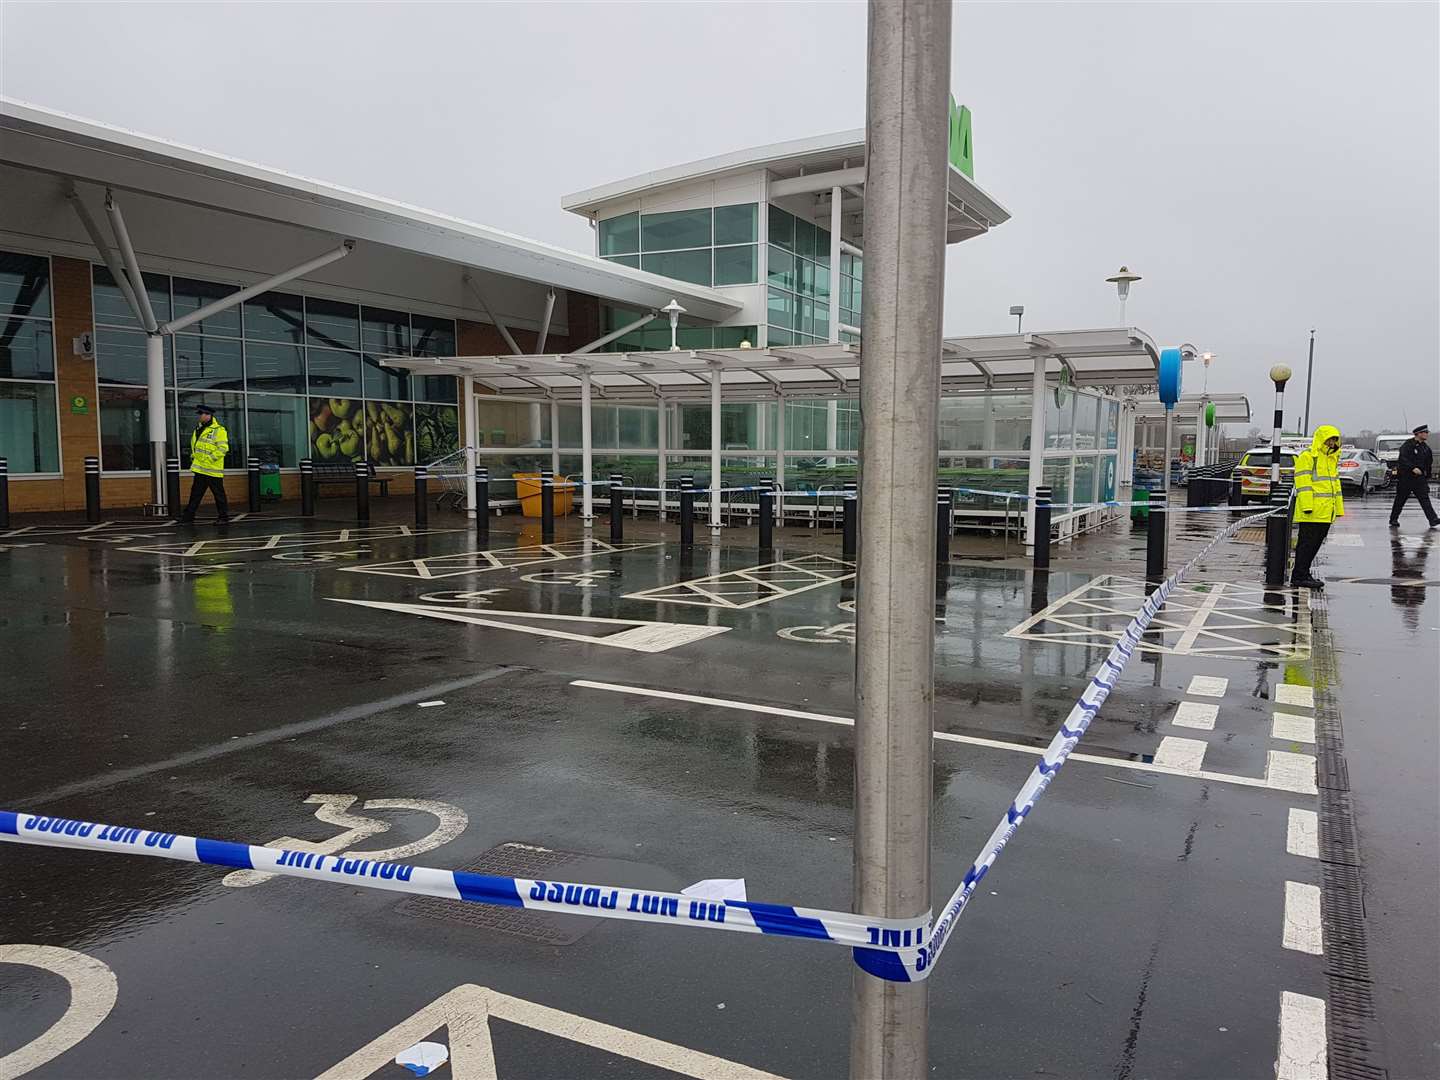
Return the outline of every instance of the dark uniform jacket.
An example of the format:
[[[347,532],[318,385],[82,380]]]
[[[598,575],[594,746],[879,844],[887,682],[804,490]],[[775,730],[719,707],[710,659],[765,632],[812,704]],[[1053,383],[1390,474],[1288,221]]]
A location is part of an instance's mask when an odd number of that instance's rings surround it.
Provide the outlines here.
[[[1417,439],[1413,438],[1403,443],[1398,453],[1397,470],[1399,476],[1408,480],[1431,478],[1433,456],[1430,446]],[[1418,468],[1421,472],[1421,477],[1415,477],[1413,471]]]

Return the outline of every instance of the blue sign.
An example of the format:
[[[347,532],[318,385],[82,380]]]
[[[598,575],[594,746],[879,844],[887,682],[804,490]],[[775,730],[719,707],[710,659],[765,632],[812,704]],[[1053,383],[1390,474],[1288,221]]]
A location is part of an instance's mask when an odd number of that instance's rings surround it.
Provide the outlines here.
[[[1180,348],[1166,348],[1161,350],[1159,358],[1158,387],[1160,399],[1167,409],[1173,408],[1181,396],[1182,369],[1182,357]]]

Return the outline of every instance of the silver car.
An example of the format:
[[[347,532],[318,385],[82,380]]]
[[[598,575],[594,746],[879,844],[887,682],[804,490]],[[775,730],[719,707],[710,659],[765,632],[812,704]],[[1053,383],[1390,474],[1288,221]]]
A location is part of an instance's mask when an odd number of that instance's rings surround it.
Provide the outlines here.
[[[1387,482],[1389,474],[1388,466],[1372,450],[1344,447],[1341,451],[1338,465],[1339,477],[1343,487],[1358,488],[1361,495],[1365,495],[1371,490],[1383,488]]]

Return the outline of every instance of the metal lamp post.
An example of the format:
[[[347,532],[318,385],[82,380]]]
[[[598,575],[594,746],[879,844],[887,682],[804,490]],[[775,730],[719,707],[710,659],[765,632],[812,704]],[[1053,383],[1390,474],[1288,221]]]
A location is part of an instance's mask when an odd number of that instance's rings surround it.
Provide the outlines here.
[[[1276,364],[1270,369],[1269,376],[1275,387],[1276,392],[1273,425],[1271,477],[1272,491],[1277,487],[1281,479],[1280,464],[1280,447],[1283,428],[1283,396],[1285,385],[1293,375],[1292,368],[1283,364]]]
[[[1122,328],[1126,323],[1126,304],[1132,283],[1142,280],[1141,276],[1130,271],[1126,266],[1122,265],[1116,274],[1106,279],[1106,281],[1115,285],[1120,305],[1120,321]]]
[[[679,351],[677,340],[679,316],[687,312],[674,298],[660,310],[668,315],[669,319],[671,335],[671,342],[670,351]]]
[[[1310,333],[1307,366],[1307,381],[1302,432],[1310,435],[1310,414],[1311,392],[1313,381],[1313,366],[1315,343],[1315,329],[1311,328]]]
[[[1017,318],[1017,333],[1021,333],[1021,326],[1025,309],[1023,305],[1012,305],[1009,309],[1009,314]]]

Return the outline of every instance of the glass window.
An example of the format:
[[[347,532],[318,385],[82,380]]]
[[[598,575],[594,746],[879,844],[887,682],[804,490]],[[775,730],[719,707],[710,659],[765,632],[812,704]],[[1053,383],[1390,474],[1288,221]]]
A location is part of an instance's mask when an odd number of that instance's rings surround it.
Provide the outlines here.
[[[380,355],[410,355],[410,331],[409,316],[402,312],[367,307],[363,309],[362,322],[362,342],[365,350]]]
[[[650,407],[636,406],[621,406],[618,411],[618,449],[652,449],[658,447],[658,409]]]
[[[1063,389],[1058,386],[1047,387],[1045,406],[1045,444],[1047,449],[1072,449],[1072,427],[1075,402],[1075,394],[1068,387]]]
[[[358,305],[325,299],[307,298],[305,302],[306,340],[309,345],[329,348],[353,350],[359,348],[359,309]]]
[[[605,260],[633,268],[640,269],[640,257],[637,255],[625,255],[623,256],[604,256]]]
[[[814,332],[818,337],[828,340],[830,330],[829,323],[829,309],[828,302],[817,302],[814,311]]]
[[[99,327],[96,332],[97,376],[100,382],[145,386],[147,382],[146,367],[146,335],[142,332]],[[162,338],[165,362],[165,381],[167,385],[174,385],[172,337],[166,336]]]
[[[410,399],[409,372],[383,366],[379,357],[367,353],[363,358],[364,367],[363,384],[364,397],[382,399]]]
[[[395,401],[366,401],[365,406],[364,433],[365,456],[375,467],[401,467],[415,465],[416,448],[413,406],[405,402]]]
[[[812,259],[816,253],[817,241],[817,228],[812,222],[799,218],[795,218],[795,250],[797,254]]]
[[[47,257],[15,253],[0,252],[0,314],[47,317],[51,314],[49,261]]]
[[[424,375],[422,376],[412,376],[411,382],[416,400],[433,402],[454,403],[458,401],[457,377],[445,375]]]
[[[757,248],[753,245],[714,248],[714,286],[730,285],[753,284],[757,279]]]
[[[111,472],[118,471],[148,470],[150,466],[150,449],[147,413],[147,394],[143,388],[100,387],[97,392],[100,424],[100,451],[102,470]]]
[[[417,464],[427,464],[460,450],[459,425],[459,412],[456,406],[419,404],[414,407]]]
[[[1102,502],[1115,499],[1116,457],[1112,454],[1100,456],[1098,465],[1100,476],[1100,482],[1098,492],[1098,497]]]
[[[102,266],[93,266],[93,315],[96,324],[116,325],[142,329],[142,325],[131,312],[129,305],[107,269]],[[143,273],[143,278],[155,318],[162,323],[170,319],[170,280],[166,275]]]
[[[1052,503],[1070,503],[1069,472],[1070,458],[1053,458],[1047,460],[1043,467],[1043,475],[1042,484],[1050,486],[1052,490]]]
[[[788,293],[772,288],[768,292],[768,311],[767,320],[771,326],[789,329],[793,328],[795,316],[795,297]]]
[[[639,251],[639,230],[640,216],[637,211],[600,221],[598,227],[599,254],[603,257],[635,253]]]
[[[994,413],[995,420],[993,445],[984,449],[1015,450],[1029,449],[1030,442],[1031,396],[1028,392],[992,394],[990,407]]]
[[[549,404],[511,401],[488,400],[483,396],[478,396],[476,401],[479,435],[478,446],[501,447],[545,447],[551,444]]]
[[[309,452],[307,402],[305,398],[275,395],[249,394],[246,400],[251,453],[263,464],[270,464],[285,468],[295,468]]]
[[[989,410],[986,396],[945,396],[940,400],[939,447],[941,452],[986,449],[986,418]]]
[[[727,450],[747,450],[774,447],[774,412],[756,403],[722,404],[720,422],[721,448]],[[707,449],[711,446],[710,405],[682,404],[678,406],[679,439],[668,444],[677,449]]]
[[[1093,456],[1084,456],[1076,458],[1074,479],[1075,502],[1091,502],[1095,500],[1095,486],[1097,478],[1097,463],[1099,459]]]
[[[0,383],[0,455],[8,459],[10,473],[59,473],[56,401],[56,389],[53,383]]]
[[[641,215],[642,251],[649,252],[691,248],[709,247],[712,242],[711,209],[707,207],[701,209]]]
[[[794,343],[794,339],[793,334],[789,331],[772,326],[767,328],[767,342],[769,346],[788,345]]]
[[[182,334],[174,337],[174,357],[176,385],[182,387],[211,388],[238,390],[242,388],[243,373],[242,345],[240,340]]]
[[[211,391],[179,391],[176,396],[178,410],[179,430],[178,445],[182,469],[189,469],[191,461],[190,440],[196,425],[196,407],[203,403],[216,410],[215,419],[225,427],[228,437],[229,448],[224,461],[225,469],[244,469],[246,465],[244,395],[236,393],[223,393]]]
[[[338,396],[347,396],[361,393],[361,365],[359,354],[332,350],[311,348],[307,350],[308,383],[311,394],[334,394]]]
[[[239,291],[237,286],[176,277],[173,281],[175,319],[181,318]],[[202,335],[241,336],[241,305],[237,304],[186,327],[186,333]]]
[[[1118,402],[1109,399],[1105,404],[1106,414],[1102,434],[1102,447],[1106,449],[1115,449],[1118,444],[1118,427],[1120,411],[1120,406]]]
[[[707,248],[693,251],[676,251],[658,254],[646,254],[642,259],[642,270],[706,286],[711,285],[711,251]]]
[[[768,218],[768,239],[770,244],[775,245],[792,252],[795,250],[795,218],[775,205],[770,204]]]
[[[367,449],[365,438],[365,407],[358,398],[313,397],[309,399],[310,421],[309,429],[311,452],[314,459],[323,462],[351,462],[365,459]]]
[[[829,230],[822,227],[816,226],[815,241],[815,246],[813,257],[821,266],[828,268],[830,260],[831,234]]]
[[[758,339],[755,326],[733,326],[731,327],[715,327],[713,345],[717,348],[739,348],[743,341],[748,341],[753,348]]]
[[[772,244],[769,249],[768,280],[771,285],[793,291],[796,286],[796,260],[791,253]]]
[[[754,243],[758,238],[758,222],[757,205],[752,203],[714,207],[714,243],[718,245]]]
[[[36,378],[53,379],[55,372],[55,365],[52,324],[47,320],[11,317],[0,323],[0,378]]]
[[[304,394],[306,390],[304,351],[299,346],[265,342],[245,342],[246,385],[248,389],[274,392]]]
[[[247,339],[270,341],[292,344],[304,344],[304,323],[303,298],[297,295],[275,292],[268,292],[246,301],[244,305],[244,334]]]
[[[441,357],[448,357],[456,355],[456,340],[455,325],[453,320],[420,315],[412,315],[412,351],[414,356]]]

